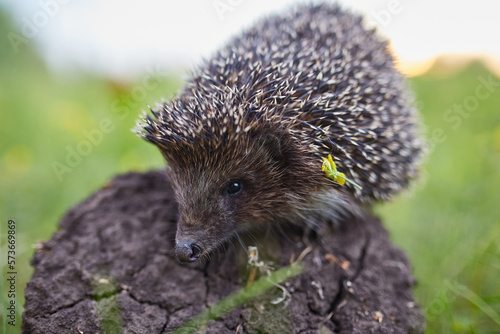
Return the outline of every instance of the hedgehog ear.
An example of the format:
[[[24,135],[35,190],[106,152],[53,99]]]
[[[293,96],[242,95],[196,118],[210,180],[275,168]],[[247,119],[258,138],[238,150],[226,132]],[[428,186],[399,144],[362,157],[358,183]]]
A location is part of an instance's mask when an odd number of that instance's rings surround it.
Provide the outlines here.
[[[261,146],[267,150],[273,159],[273,160],[281,162],[282,161],[284,157],[282,151],[281,143],[279,139],[276,135],[270,134],[265,134],[259,138],[259,142]]]

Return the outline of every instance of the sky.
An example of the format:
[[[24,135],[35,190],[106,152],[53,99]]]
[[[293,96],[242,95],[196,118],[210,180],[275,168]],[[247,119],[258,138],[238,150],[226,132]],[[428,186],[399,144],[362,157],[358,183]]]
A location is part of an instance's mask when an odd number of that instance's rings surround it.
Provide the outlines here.
[[[207,58],[230,38],[262,16],[302,1],[288,0],[192,0],[186,1],[160,0],[0,0],[0,6],[10,12],[24,39],[15,49],[20,53],[25,44],[31,44],[37,48],[52,68],[61,71],[75,66],[113,77],[129,77],[156,67],[182,71],[201,62],[201,58]],[[500,61],[499,24],[500,1],[496,0],[348,0],[340,0],[341,6],[365,15],[368,26],[376,25],[382,34],[388,38],[397,57],[403,65],[424,64],[438,55],[451,53],[486,54]]]

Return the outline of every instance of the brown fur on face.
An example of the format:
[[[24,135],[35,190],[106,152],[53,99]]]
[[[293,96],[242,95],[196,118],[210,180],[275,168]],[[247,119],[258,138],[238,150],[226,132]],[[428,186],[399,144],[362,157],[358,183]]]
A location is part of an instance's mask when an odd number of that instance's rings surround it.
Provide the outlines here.
[[[321,171],[321,162],[310,156],[315,169],[305,174],[304,170],[309,168],[303,163],[309,160],[304,156],[299,157],[291,137],[283,134],[274,135],[265,130],[259,133],[250,132],[241,137],[238,141],[217,147],[208,142],[200,142],[196,145],[179,148],[170,147],[162,151],[169,165],[169,172],[179,205],[180,213],[176,242],[195,242],[202,250],[206,254],[236,233],[269,223],[296,220],[303,203],[311,201],[319,190],[328,185]],[[243,187],[237,194],[229,194],[227,190],[230,181],[238,180]]]

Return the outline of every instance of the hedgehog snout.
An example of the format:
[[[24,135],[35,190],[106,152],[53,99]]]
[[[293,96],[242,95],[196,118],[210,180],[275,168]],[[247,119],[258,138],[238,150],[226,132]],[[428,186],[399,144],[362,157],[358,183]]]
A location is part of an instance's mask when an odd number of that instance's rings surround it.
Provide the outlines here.
[[[177,257],[180,262],[194,262],[199,258],[202,253],[202,249],[199,244],[193,241],[181,241],[176,244],[175,248],[175,253]]]

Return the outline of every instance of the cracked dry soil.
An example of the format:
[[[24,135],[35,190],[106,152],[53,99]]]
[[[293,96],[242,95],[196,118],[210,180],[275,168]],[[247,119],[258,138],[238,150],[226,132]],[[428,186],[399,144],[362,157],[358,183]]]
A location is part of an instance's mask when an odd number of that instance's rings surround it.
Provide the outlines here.
[[[153,171],[145,173],[132,173],[116,177],[105,187],[69,211],[60,222],[60,230],[37,250],[32,262],[35,272],[25,291],[26,299],[22,333],[169,333],[200,312],[247,284],[246,253],[241,246],[228,244],[226,250],[213,255],[210,262],[181,265],[175,259],[173,252],[177,215],[177,209],[172,190],[163,171]],[[205,330],[209,333],[424,333],[425,320],[412,295],[414,283],[406,256],[389,242],[387,233],[377,218],[369,217],[364,222],[349,222],[339,231],[322,233],[322,238],[304,237],[304,231],[284,225],[281,232],[262,231],[245,241],[246,245],[257,245],[262,259],[278,268],[288,265],[310,246],[302,260],[304,272],[282,284],[292,297],[276,305],[269,302],[283,294],[279,288],[273,288],[255,299],[208,323]]]

